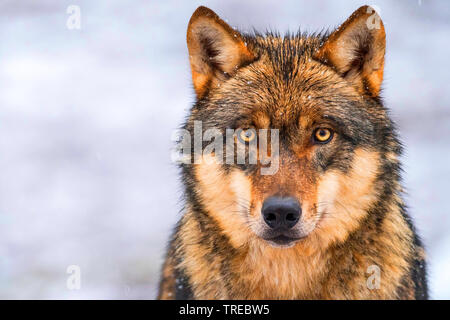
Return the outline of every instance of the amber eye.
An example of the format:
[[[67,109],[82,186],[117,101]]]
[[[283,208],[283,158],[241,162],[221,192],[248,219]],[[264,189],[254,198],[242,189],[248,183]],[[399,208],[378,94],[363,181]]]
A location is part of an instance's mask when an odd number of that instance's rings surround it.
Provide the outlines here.
[[[240,129],[237,136],[238,136],[238,139],[243,143],[248,143],[254,140],[256,136],[256,132],[255,129]]]
[[[327,143],[331,140],[333,136],[333,132],[329,129],[325,128],[319,128],[315,130],[314,135],[314,140],[319,143]]]

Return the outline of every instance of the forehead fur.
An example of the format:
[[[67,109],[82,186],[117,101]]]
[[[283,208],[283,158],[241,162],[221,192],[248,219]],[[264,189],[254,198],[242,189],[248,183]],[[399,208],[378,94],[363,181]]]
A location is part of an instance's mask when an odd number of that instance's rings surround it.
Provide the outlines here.
[[[256,107],[263,108],[275,120],[274,126],[282,126],[286,119],[290,121],[300,116],[311,112],[316,113],[321,110],[320,106],[326,107],[331,113],[335,107],[341,107],[345,104],[356,104],[361,97],[357,91],[331,68],[314,59],[313,56],[325,39],[326,35],[309,35],[304,34],[288,35],[281,37],[272,33],[265,35],[258,35],[247,38],[253,50],[257,52],[259,59],[247,67],[240,70],[230,82],[229,90],[234,90],[238,87],[244,86],[248,89],[241,96],[253,111]],[[227,96],[229,87],[225,86],[222,91],[223,96]],[[222,95],[218,94],[219,100]]]
[[[325,33],[321,34],[310,34],[302,33],[281,35],[274,32],[269,32],[264,35],[257,33],[254,35],[246,35],[245,38],[249,44],[254,46],[253,49],[257,51],[259,55],[267,57],[272,64],[272,66],[277,75],[282,76],[284,80],[289,81],[295,74],[296,69],[305,58],[310,59],[323,43],[329,35]]]

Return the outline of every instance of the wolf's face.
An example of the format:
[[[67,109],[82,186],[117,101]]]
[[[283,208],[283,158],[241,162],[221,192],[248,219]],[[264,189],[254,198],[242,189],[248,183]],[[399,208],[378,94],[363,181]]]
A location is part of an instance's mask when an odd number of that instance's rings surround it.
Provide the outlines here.
[[[377,14],[370,7],[362,7],[336,31],[328,36],[307,36],[301,35],[281,37],[271,34],[264,36],[243,36],[219,19],[211,10],[201,7],[192,16],[188,30],[188,43],[194,86],[199,99],[185,128],[192,131],[194,121],[202,121],[203,130],[214,128],[225,134],[227,129],[235,129],[232,143],[235,161],[237,149],[243,145],[248,154],[245,163],[211,161],[205,154],[202,162],[186,168],[191,193],[237,248],[254,240],[258,244],[276,247],[290,247],[297,244],[305,248],[344,240],[362,221],[376,198],[382,192],[379,182],[385,157],[394,159],[398,153],[389,121],[378,97],[382,79],[384,58],[384,28]],[[262,141],[266,144],[265,152],[271,163],[263,162]],[[268,174],[261,174],[261,169],[271,165],[273,170]],[[252,153],[258,161],[250,163]]]

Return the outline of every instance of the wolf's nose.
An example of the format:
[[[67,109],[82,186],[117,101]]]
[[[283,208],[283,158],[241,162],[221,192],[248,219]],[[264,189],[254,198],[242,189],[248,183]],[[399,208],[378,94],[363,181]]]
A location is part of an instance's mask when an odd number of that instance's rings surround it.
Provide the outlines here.
[[[270,197],[264,201],[262,208],[262,213],[264,220],[269,227],[273,229],[289,229],[295,226],[299,220],[301,215],[301,208],[299,203],[296,199],[292,198]]]

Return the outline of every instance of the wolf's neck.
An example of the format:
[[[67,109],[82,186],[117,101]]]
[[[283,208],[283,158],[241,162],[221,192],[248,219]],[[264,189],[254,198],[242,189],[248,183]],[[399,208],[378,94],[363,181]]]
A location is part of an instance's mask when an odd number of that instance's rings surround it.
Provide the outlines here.
[[[325,269],[330,259],[328,251],[312,251],[304,247],[300,244],[290,248],[273,248],[262,242],[256,242],[249,245],[247,251],[234,259],[233,264],[234,269],[242,285],[253,289],[245,291],[248,296],[240,297],[247,299],[271,299],[276,298],[285,299],[308,298],[312,292],[316,290],[317,284],[325,273]],[[306,293],[303,295],[299,293]]]

